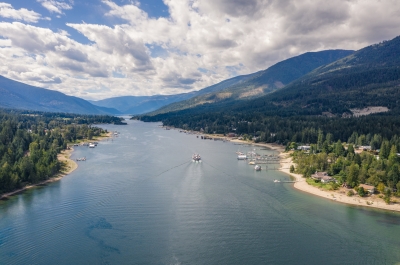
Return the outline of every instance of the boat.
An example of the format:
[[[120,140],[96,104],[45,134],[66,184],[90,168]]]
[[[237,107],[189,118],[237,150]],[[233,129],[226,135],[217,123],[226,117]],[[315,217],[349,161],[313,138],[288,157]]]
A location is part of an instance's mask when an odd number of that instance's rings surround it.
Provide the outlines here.
[[[240,160],[246,160],[247,158],[247,156],[245,155],[238,155],[237,159]]]
[[[255,162],[254,161],[250,161],[249,164],[250,165],[255,165]]]
[[[89,148],[95,148],[95,144],[93,143],[89,143]]]
[[[280,180],[275,179],[274,181],[275,183],[282,182]]]
[[[192,161],[195,162],[201,162],[201,156],[198,154],[196,153],[192,155]]]
[[[261,171],[261,166],[257,165],[255,165],[255,170],[257,171]]]

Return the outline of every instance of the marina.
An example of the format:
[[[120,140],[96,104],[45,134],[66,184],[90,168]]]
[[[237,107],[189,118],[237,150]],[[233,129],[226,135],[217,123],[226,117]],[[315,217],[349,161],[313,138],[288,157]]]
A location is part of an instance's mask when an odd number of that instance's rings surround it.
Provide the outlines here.
[[[263,148],[261,148],[257,149],[263,153],[262,154],[255,152],[258,150],[256,149],[251,146],[243,145],[243,147],[250,147],[253,149],[245,153],[241,151],[236,152],[237,156],[237,160],[244,160],[249,161],[248,165],[256,166],[254,168],[255,171],[259,171],[263,170],[261,165],[266,165],[265,168],[267,171],[270,170],[276,170],[279,168],[281,161],[280,157],[274,154],[274,152],[271,154],[269,149]],[[275,165],[272,168],[271,165]],[[270,165],[270,167],[267,166]]]

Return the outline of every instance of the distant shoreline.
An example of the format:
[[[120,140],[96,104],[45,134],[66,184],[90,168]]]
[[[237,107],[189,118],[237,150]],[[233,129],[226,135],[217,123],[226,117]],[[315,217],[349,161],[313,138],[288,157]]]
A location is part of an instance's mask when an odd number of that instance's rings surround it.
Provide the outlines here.
[[[0,200],[6,199],[11,196],[16,195],[22,192],[31,188],[55,182],[60,180],[74,171],[78,168],[78,164],[73,160],[69,158],[72,154],[74,150],[71,146],[69,149],[62,150],[58,155],[57,153],[57,159],[61,162],[65,162],[64,166],[65,168],[55,175],[46,180],[40,182],[35,184],[30,184],[24,187],[17,190],[2,194],[1,193]],[[101,141],[105,139],[109,138],[112,136],[112,132],[108,132],[106,136],[100,136],[93,139],[93,141]]]

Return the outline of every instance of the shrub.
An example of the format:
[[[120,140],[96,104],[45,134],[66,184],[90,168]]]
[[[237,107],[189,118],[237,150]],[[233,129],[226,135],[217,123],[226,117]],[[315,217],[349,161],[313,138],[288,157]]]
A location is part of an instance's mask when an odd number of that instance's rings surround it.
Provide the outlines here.
[[[357,192],[360,197],[364,197],[366,195],[365,191],[363,187],[359,187],[357,191]]]

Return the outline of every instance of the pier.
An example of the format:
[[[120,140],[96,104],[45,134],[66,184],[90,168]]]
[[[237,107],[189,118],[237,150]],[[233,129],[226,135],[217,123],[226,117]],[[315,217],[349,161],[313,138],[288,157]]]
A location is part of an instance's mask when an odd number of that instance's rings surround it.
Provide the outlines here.
[[[297,181],[283,180],[284,181],[279,180],[274,180],[275,183],[294,183]]]

